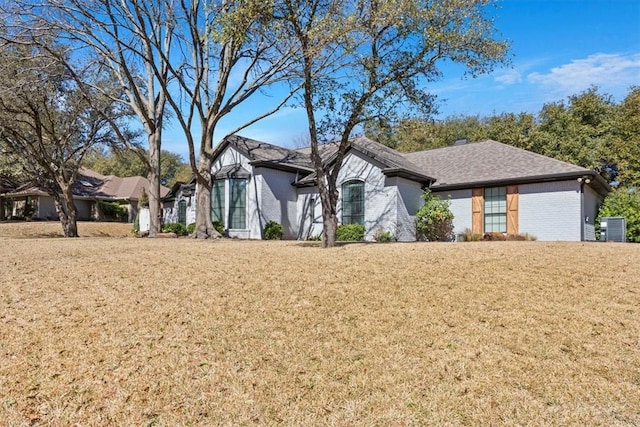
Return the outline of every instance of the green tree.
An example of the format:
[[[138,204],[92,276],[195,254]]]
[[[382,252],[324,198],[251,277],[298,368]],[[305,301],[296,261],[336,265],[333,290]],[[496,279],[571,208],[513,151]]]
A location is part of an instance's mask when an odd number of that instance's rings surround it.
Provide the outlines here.
[[[593,87],[580,94],[570,96],[567,104],[559,102],[544,105],[538,116],[538,129],[528,146],[532,151],[587,168],[597,170],[610,181],[615,179],[615,155],[612,151],[612,134],[616,110],[616,106],[610,95],[599,94],[597,88]]]
[[[462,64],[471,76],[490,71],[495,64],[504,61],[507,44],[495,38],[495,29],[486,11],[493,1],[446,0],[435,2],[416,0],[389,1],[385,0],[364,1],[352,2],[337,0],[288,0],[275,12],[280,14],[291,41],[300,51],[299,62],[302,79],[302,103],[307,113],[311,151],[322,206],[324,247],[334,246],[338,219],[337,214],[338,191],[336,183],[349,143],[357,126],[381,118],[393,121],[408,104],[420,115],[432,114],[434,97],[423,89],[441,75],[440,64],[449,61]],[[319,144],[335,140],[336,152],[328,166],[320,154]]]
[[[140,156],[135,151],[110,148],[108,151],[99,150],[95,150],[90,154],[85,162],[86,167],[104,175],[114,175],[122,177],[135,176],[147,176],[148,172],[148,163],[142,160]],[[174,182],[176,174],[181,168],[186,165],[180,155],[166,150],[162,150],[160,160],[160,180],[162,185],[170,185]],[[143,151],[145,158],[147,155],[146,151]]]
[[[620,216],[625,217],[627,232],[627,241],[632,242],[640,243],[640,193],[637,191],[631,191],[624,189],[616,189],[607,196],[599,210],[597,221],[598,225],[601,217],[607,217]]]
[[[615,127],[611,152],[616,154],[617,175],[616,180],[618,185],[625,188],[640,188],[640,86],[636,86],[631,88],[629,93],[618,107],[615,120]]]

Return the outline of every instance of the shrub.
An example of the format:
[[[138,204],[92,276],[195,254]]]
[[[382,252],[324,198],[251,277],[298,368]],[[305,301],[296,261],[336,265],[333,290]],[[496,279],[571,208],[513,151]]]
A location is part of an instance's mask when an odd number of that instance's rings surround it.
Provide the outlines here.
[[[196,227],[196,223],[191,223],[187,225],[187,233],[190,235],[194,233]]]
[[[222,235],[224,235],[225,229],[224,223],[220,221],[213,221],[213,227]]]
[[[450,201],[441,199],[435,196],[428,189],[423,192],[423,198],[425,202],[416,215],[416,239],[422,241],[452,241],[455,237],[453,231],[453,213],[449,210]]]
[[[184,224],[178,223],[169,223],[163,225],[162,230],[163,233],[170,233],[172,232],[179,236],[185,236],[189,233],[187,233],[187,228]]]
[[[374,240],[377,242],[394,242],[397,240],[395,236],[389,231],[384,231],[380,229],[378,230],[377,230],[374,236]]]
[[[274,221],[269,221],[265,226],[263,235],[265,240],[281,240],[283,236],[283,230],[282,226],[278,223]]]
[[[600,218],[605,217],[609,217],[620,216],[625,218],[627,234],[626,232],[627,241],[632,242],[640,243],[640,193],[637,191],[631,191],[624,189],[617,189],[609,194],[605,199],[599,211],[596,221],[597,230],[599,235]]]
[[[139,214],[140,213],[136,214],[133,224],[133,232],[134,236],[138,237],[140,232],[139,221]]]
[[[359,224],[342,224],[337,227],[336,236],[336,241],[361,241],[364,239],[365,229],[363,225]]]
[[[117,202],[113,202],[97,201],[98,209],[106,219],[121,221],[126,220],[128,213],[127,208],[121,205]]]
[[[483,240],[488,241],[506,241],[507,239],[506,235],[500,232],[489,232],[484,234],[483,239]]]
[[[480,241],[483,239],[483,235],[480,233],[475,233],[471,230],[467,228],[463,232],[458,235],[458,240],[464,242],[473,242]]]

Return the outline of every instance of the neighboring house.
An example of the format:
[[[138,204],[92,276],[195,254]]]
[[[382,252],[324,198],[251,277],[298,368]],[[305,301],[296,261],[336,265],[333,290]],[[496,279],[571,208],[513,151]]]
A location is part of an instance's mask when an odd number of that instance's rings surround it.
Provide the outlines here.
[[[127,222],[133,222],[138,210],[138,200],[143,188],[148,194],[149,182],[146,178],[138,176],[130,177],[119,177],[112,175],[105,176],[87,169],[81,169],[76,183],[73,188],[74,202],[78,211],[78,220],[99,220],[103,219],[101,211],[98,206],[98,201],[109,202],[116,202],[127,209]],[[10,215],[18,215],[25,205],[29,205],[32,212],[29,216],[35,219],[58,219],[53,199],[47,192],[37,186],[27,185],[18,188],[14,191],[3,194],[3,197],[13,201],[13,211]],[[165,196],[170,190],[165,187],[161,187],[161,196]]]
[[[415,241],[415,215],[423,203],[422,194],[426,187],[440,197],[450,199],[456,234],[468,229],[478,233],[497,232],[512,234],[530,233],[540,240],[590,240],[595,238],[594,223],[599,205],[610,189],[605,180],[596,172],[494,141],[486,141],[412,153],[401,153],[363,137],[353,140],[346,153],[337,181],[339,193],[338,214],[340,223],[359,223],[365,226],[365,240],[373,240],[378,232],[389,231],[400,241]],[[283,225],[285,239],[305,239],[322,233],[321,205],[308,149],[292,150],[237,136],[231,136],[223,141],[214,152],[213,181],[211,214],[213,220],[224,222],[228,237],[260,239],[266,222],[273,220]],[[195,186],[192,182],[175,186],[166,202],[165,217],[179,217],[187,222],[195,222]],[[336,147],[329,144],[320,148],[326,163],[331,168]]]

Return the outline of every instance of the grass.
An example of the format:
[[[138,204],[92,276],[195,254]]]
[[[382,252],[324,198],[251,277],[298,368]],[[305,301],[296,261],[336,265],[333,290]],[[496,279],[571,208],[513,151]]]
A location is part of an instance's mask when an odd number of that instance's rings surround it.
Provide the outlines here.
[[[381,425],[640,425],[640,245],[524,242],[491,242],[443,244],[349,244],[325,251],[311,242],[195,241],[191,239],[90,238],[74,239],[0,238],[0,419],[3,425]]]

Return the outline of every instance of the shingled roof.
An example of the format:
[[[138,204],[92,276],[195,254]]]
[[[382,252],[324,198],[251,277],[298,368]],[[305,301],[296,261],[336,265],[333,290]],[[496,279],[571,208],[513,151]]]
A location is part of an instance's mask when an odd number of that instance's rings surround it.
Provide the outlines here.
[[[403,154],[405,158],[419,166],[422,170],[436,178],[436,182],[430,187],[435,190],[440,189],[468,188],[476,186],[500,185],[506,183],[518,183],[567,179],[586,175],[594,177],[603,188],[609,187],[602,177],[591,170],[535,153],[491,140]]]
[[[250,163],[255,166],[266,166],[278,169],[293,170],[304,170],[310,172],[312,171],[311,160],[309,154],[302,152],[281,147],[237,135],[231,135],[223,140],[221,144],[216,149],[214,153],[214,158],[220,154],[230,145],[251,160]]]
[[[358,137],[351,141],[347,151],[351,150],[359,152],[381,164],[383,173],[388,176],[399,176],[403,177],[427,184],[435,179],[426,174],[424,170],[397,151],[365,137]],[[302,186],[315,184],[315,174],[311,174],[297,181],[297,184]],[[334,145],[330,156],[326,157],[328,162],[333,162],[332,158],[335,154],[336,148]]]
[[[75,198],[82,199],[125,200],[130,200],[137,201],[143,187],[148,193],[149,185],[149,181],[145,178],[140,176],[126,177],[119,177],[112,175],[103,175],[91,170],[82,168],[79,172],[78,178],[73,188],[73,194]],[[38,186],[26,185],[9,194],[10,195],[47,195],[46,191]],[[161,186],[161,196],[165,196],[169,192],[168,188]]]

